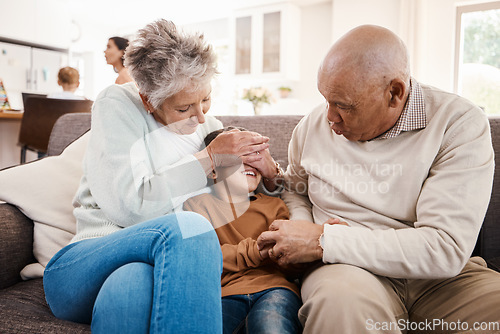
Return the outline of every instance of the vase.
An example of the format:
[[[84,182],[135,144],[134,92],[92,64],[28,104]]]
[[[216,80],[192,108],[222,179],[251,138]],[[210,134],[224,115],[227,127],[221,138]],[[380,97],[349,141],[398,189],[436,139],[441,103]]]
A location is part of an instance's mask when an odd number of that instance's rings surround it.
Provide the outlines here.
[[[281,90],[279,91],[280,93],[280,98],[282,98],[283,99],[288,97],[290,93],[290,91],[288,90]]]
[[[262,113],[262,109],[263,105],[260,103],[255,103],[254,105],[253,103],[254,113],[256,115],[261,115]]]

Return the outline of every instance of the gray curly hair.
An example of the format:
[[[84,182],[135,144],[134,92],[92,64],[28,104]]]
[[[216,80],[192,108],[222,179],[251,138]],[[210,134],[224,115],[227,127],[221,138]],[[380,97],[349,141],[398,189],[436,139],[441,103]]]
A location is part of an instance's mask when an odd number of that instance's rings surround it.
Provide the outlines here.
[[[138,87],[140,92],[148,97],[149,101],[155,108],[159,109],[165,100],[189,86],[194,90],[212,79],[217,72],[216,65],[216,56],[211,46],[205,43],[203,34],[187,34],[179,30],[172,21],[160,19],[139,30],[136,38],[130,42],[125,54],[125,64]]]

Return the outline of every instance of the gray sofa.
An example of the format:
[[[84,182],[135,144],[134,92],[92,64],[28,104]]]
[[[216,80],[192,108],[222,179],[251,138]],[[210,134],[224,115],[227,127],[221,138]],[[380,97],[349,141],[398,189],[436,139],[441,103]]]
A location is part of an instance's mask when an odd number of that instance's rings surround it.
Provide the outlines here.
[[[51,313],[45,301],[42,283],[42,279],[22,281],[19,273],[23,267],[30,263],[36,262],[32,253],[33,233],[33,222],[15,207],[9,204],[0,204],[0,333],[90,333],[90,326],[56,319]],[[270,149],[273,156],[283,166],[287,166],[287,145],[293,129],[302,116],[256,116],[252,117],[222,116],[218,118],[226,125],[233,125],[240,126],[257,131],[271,138],[271,145]],[[479,255],[486,259],[490,267],[500,271],[500,177],[495,177],[491,202],[473,255]],[[48,156],[61,154],[63,148],[90,128],[90,114],[69,114],[60,118],[54,127],[49,143]],[[490,118],[491,128],[496,157],[500,157],[500,118]],[[500,175],[500,159],[496,165],[496,175]]]

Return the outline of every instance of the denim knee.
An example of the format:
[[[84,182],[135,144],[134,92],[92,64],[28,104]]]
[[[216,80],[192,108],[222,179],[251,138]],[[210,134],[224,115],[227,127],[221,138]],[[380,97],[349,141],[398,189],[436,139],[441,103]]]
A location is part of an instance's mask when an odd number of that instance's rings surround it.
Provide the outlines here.
[[[154,229],[158,229],[164,232],[168,232],[171,237],[169,241],[171,243],[176,241],[173,240],[184,241],[188,241],[194,247],[199,247],[210,254],[215,258],[220,257],[222,262],[222,257],[218,238],[212,225],[205,217],[197,213],[186,211],[182,211],[156,218],[156,219],[143,223],[145,227],[149,226]]]
[[[192,212],[182,211],[158,217],[131,227],[131,228],[156,230],[169,236],[174,237],[178,237],[185,239],[203,235],[204,238],[217,239],[215,232],[212,225],[206,218],[199,214]]]
[[[154,282],[153,266],[145,263],[135,262],[125,265],[115,270],[104,282],[94,303],[92,321],[92,333],[148,333],[149,329],[153,299],[153,280]]]
[[[212,225],[206,218],[199,214],[194,212],[184,211],[173,214],[176,216],[179,227],[183,238],[185,239],[202,235],[203,234],[208,233],[208,238],[213,238],[217,239],[215,232]]]

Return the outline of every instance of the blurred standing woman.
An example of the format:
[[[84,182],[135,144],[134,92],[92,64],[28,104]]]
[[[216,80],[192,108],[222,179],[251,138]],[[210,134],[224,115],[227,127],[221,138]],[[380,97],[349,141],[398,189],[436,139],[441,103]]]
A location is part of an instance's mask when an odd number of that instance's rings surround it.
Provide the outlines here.
[[[44,275],[44,287],[47,301],[53,313],[62,319],[91,324],[92,333],[222,333],[220,276],[222,268],[221,252],[217,237],[210,223],[200,215],[180,210],[185,199],[207,191],[207,176],[218,166],[230,166],[243,162],[252,165],[270,180],[277,176],[274,160],[269,155],[268,138],[252,132],[231,131],[219,136],[207,148],[202,146],[203,138],[211,131],[222,128],[220,121],[207,115],[211,102],[211,80],[216,72],[215,56],[211,46],[205,43],[202,35],[189,35],[181,32],[169,21],[159,20],[140,30],[137,37],[127,49],[125,62],[135,82],[110,86],[99,95],[94,104],[89,144],[84,160],[84,173],[74,201],[77,232],[71,243],[55,255],[47,265]]]
[[[117,84],[122,84],[133,81],[133,80],[124,64],[124,57],[125,51],[129,43],[128,39],[120,37],[111,37],[108,41],[106,49],[104,52],[107,63],[113,66],[115,72],[119,74],[115,82]]]

